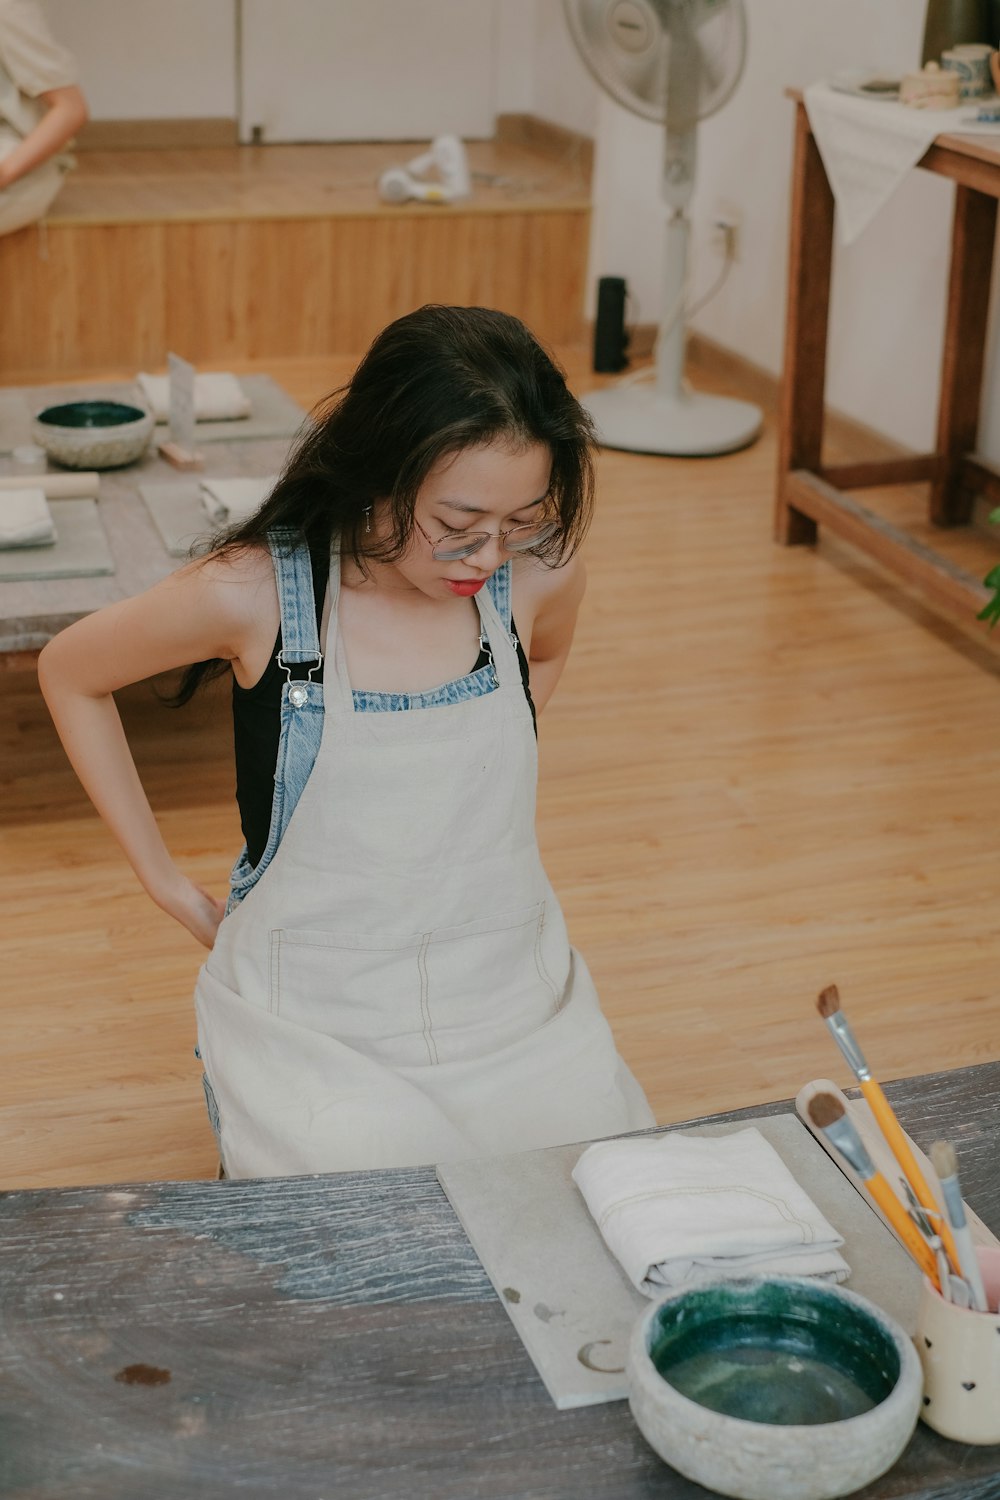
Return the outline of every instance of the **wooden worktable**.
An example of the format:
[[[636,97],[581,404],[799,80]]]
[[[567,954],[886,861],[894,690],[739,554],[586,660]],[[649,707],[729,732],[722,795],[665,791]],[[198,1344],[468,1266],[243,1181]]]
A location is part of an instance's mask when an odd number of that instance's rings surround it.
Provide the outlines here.
[[[80,617],[113,602],[132,596],[155,584],[182,565],[184,559],[170,556],[138,491],[140,483],[201,477],[180,475],[157,452],[154,439],[141,460],[120,469],[103,471],[100,476],[99,512],[115,565],[115,572],[104,576],[0,582],[0,656],[37,652],[57,632]],[[263,476],[280,471],[292,438],[239,437],[239,423],[234,423],[234,439],[203,443],[204,476]],[[97,382],[90,384],[15,388],[10,393],[23,396],[31,413],[62,402],[95,398],[137,404],[136,387],[130,383]],[[0,454],[0,474],[16,473],[8,454]],[[265,375],[245,378],[256,389],[263,383],[273,385]],[[205,533],[213,529],[206,517]],[[30,486],[33,476],[25,476],[25,484]]]
[[[976,453],[997,206],[1000,195],[1000,148],[993,137],[941,135],[916,165],[956,182],[947,307],[935,449],[932,453],[826,467],[822,461],[827,341],[833,247],[834,198],[800,92],[788,90],[795,103],[795,146],[792,183],[787,305],[775,519],[775,536],[782,544],[812,544],[821,525],[869,555],[934,608],[967,625],[991,596],[979,578],[857,501],[851,492],[889,485],[930,482],[929,519],[936,528],[958,527],[970,521],[977,493],[1000,503],[1000,473]]]
[[[662,1464],[641,1438],[623,1402],[557,1412],[429,1168],[247,1183],[171,1183],[0,1194],[0,1495],[12,1500],[329,1500],[509,1500],[693,1500],[707,1493]],[[998,1063],[891,1084],[887,1090],[904,1124],[922,1147],[945,1135],[959,1148],[965,1196],[992,1230],[1000,1231]],[[974,1448],[947,1442],[921,1425],[896,1467],[857,1495],[859,1500],[995,1500],[1000,1494],[1000,1448]],[[790,1108],[784,1103],[715,1117],[731,1121]]]

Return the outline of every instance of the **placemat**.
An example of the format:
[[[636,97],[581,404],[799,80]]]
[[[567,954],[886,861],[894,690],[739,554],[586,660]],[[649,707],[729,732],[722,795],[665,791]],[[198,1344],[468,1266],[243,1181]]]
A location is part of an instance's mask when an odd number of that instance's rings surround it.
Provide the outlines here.
[[[139,493],[169,555],[180,558],[189,558],[194,542],[211,536],[218,528],[209,517],[202,502],[199,479],[185,478],[171,481],[157,481],[138,484]]]
[[[0,582],[87,577],[114,574],[115,566],[96,502],[92,499],[49,499],[49,505],[57,533],[56,544],[34,548],[0,549]]]
[[[438,1178],[556,1406],[561,1409],[626,1398],[624,1359],[631,1328],[650,1302],[635,1290],[603,1241],[570,1174],[586,1145],[579,1145],[444,1165],[437,1169]],[[682,1133],[719,1137],[754,1125],[770,1143],[820,1210],[845,1238],[842,1253],[853,1272],[846,1285],[884,1309],[910,1333],[915,1328],[921,1275],[909,1256],[792,1112],[746,1119],[737,1124],[698,1126]]]
[[[289,437],[295,434],[306,418],[306,413],[290,396],[267,375],[239,375],[239,381],[251,402],[252,410],[249,417],[231,420],[195,422],[195,439],[197,443],[265,438]],[[155,441],[164,441],[168,430],[167,423],[158,423],[155,429]]]
[[[32,431],[32,414],[27,402],[20,394],[12,391],[0,391],[0,453],[9,453],[16,447],[33,442]]]

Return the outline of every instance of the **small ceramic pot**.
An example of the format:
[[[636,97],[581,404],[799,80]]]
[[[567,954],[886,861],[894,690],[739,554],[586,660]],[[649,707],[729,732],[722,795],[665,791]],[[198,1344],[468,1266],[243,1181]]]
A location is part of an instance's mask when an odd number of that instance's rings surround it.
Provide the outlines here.
[[[134,406],[114,401],[82,400],[47,408],[38,413],[33,424],[34,441],[53,459],[64,466],[77,469],[100,470],[121,467],[138,460],[147,447],[154,428],[154,418],[150,413]]]
[[[987,44],[958,44],[942,53],[942,69],[958,75],[960,98],[966,100],[988,96],[992,91],[992,82],[990,59],[993,49]]]
[[[738,1500],[829,1500],[852,1493],[889,1469],[903,1451],[916,1425],[922,1396],[922,1371],[911,1340],[891,1318],[866,1300],[837,1286],[804,1278],[766,1277],[708,1283],[671,1294],[645,1312],[633,1331],[626,1363],[632,1413],[647,1442],[674,1469],[709,1489]]]
[[[924,1371],[923,1421],[946,1437],[969,1444],[1000,1444],[1000,1314],[997,1310],[1000,1293],[1000,1249],[981,1248],[978,1255],[990,1312],[976,1312],[945,1301],[926,1278],[923,1285],[915,1341]]]

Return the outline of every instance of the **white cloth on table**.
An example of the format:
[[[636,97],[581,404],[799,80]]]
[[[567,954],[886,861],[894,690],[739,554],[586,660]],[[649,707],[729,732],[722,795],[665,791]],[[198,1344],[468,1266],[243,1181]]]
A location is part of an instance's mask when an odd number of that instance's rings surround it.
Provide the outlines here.
[[[195,421],[237,420],[246,418],[251,414],[252,406],[237,377],[233,373],[196,373],[194,385]],[[167,421],[169,417],[169,375],[137,374],[136,380],[157,422]]]
[[[777,1153],[754,1127],[723,1136],[705,1137],[674,1133],[641,1139],[598,1142],[583,1152],[572,1174],[608,1247],[639,1291],[650,1297],[699,1281],[759,1274],[806,1275],[839,1282],[847,1278],[850,1268],[837,1251],[844,1241],[807,1196]]]
[[[926,110],[883,100],[857,98],[839,91],[822,81],[805,88],[804,101],[808,119],[836,201],[839,241],[849,244],[863,231],[940,134],[990,134],[1000,139],[1000,123],[976,122],[977,107],[966,104],[954,110]]]
[[[257,511],[277,482],[278,475],[244,478],[202,478],[200,482],[204,507],[210,519],[217,524],[235,524],[246,519]]]
[[[57,534],[44,491],[39,487],[26,487],[17,489],[0,489],[0,549],[24,548],[51,545],[57,540]]]

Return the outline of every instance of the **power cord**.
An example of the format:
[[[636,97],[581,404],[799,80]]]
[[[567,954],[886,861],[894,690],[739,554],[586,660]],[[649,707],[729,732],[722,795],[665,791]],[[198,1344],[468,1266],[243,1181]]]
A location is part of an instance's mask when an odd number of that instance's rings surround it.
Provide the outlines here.
[[[686,271],[685,281],[680,293],[658,333],[657,338],[664,338],[672,332],[678,320],[683,317],[686,322],[705,306],[721,289],[728,277],[736,258],[736,248],[737,230],[735,224],[720,218],[712,226],[723,235],[723,263],[721,271],[706,292],[693,304],[685,306],[690,287],[690,270]],[[618,378],[614,383],[621,386],[626,386],[656,379],[656,369],[653,365],[642,367]],[[631,302],[631,292],[625,294]],[[633,327],[638,318],[633,317]]]

